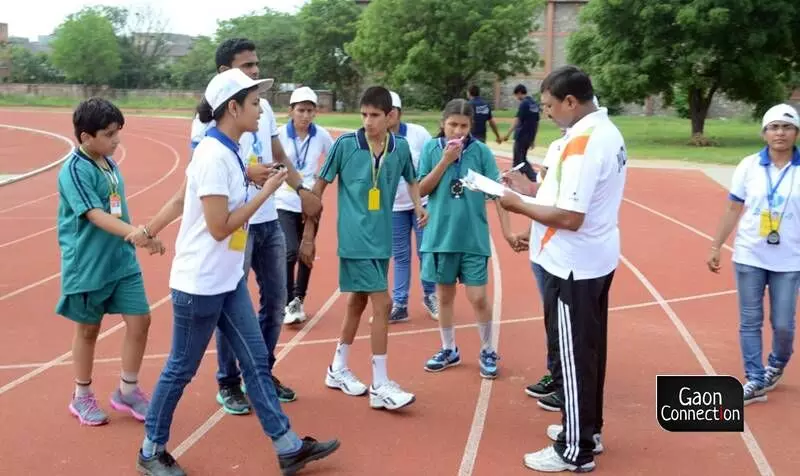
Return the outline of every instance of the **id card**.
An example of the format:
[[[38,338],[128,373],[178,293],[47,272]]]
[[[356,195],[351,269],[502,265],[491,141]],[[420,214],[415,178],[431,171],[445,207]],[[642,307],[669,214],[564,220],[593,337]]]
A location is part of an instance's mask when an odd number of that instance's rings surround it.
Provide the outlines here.
[[[250,166],[259,164],[259,158],[255,154],[251,154],[248,162]]]
[[[770,212],[767,210],[763,210],[761,214],[760,223],[760,233],[759,233],[761,237],[767,237],[771,231],[779,229],[780,225],[780,217],[773,217],[770,221]]]
[[[118,218],[122,216],[122,212],[121,199],[120,195],[116,193],[112,193],[109,197],[110,209],[110,214]]]
[[[247,225],[242,226],[244,227],[238,229],[231,234],[229,242],[229,249],[233,251],[244,252],[247,242],[248,236]]]
[[[377,188],[372,188],[369,190],[368,203],[368,211],[376,211],[380,210],[380,190]]]

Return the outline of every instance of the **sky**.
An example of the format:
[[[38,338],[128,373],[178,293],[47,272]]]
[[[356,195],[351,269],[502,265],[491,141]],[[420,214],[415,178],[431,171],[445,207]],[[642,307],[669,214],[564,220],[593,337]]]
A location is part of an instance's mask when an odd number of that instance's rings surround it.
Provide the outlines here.
[[[240,16],[268,7],[274,10],[294,13],[306,0],[241,0],[234,2],[228,2],[216,0],[95,0],[44,0],[24,1],[2,0],[3,5],[0,9],[0,23],[8,23],[9,36],[30,38],[33,42],[41,35],[50,35],[68,14],[79,11],[85,6],[99,5],[126,6],[132,9],[141,6],[147,6],[159,12],[167,22],[166,32],[194,35],[212,35],[216,30],[217,21]]]

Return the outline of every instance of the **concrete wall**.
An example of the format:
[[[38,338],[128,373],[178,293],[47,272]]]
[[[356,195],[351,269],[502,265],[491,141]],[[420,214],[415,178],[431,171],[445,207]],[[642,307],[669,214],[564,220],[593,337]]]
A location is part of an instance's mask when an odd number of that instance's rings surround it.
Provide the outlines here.
[[[112,99],[136,98],[181,99],[188,99],[199,102],[203,91],[170,90],[164,89],[143,89],[139,90],[125,89],[116,89],[105,87],[89,88],[82,85],[66,84],[34,84],[12,83],[0,83],[0,94],[24,96],[45,97],[74,98],[76,102],[93,95],[98,95]],[[263,95],[276,111],[282,111],[287,109],[291,91],[282,92],[268,91]],[[319,99],[318,109],[323,112],[333,111],[333,95],[331,91],[316,91]]]

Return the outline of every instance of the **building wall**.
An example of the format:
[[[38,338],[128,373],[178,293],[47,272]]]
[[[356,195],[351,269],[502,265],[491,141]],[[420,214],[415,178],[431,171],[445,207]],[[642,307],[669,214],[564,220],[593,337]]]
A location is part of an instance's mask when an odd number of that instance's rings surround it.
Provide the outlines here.
[[[8,42],[8,24],[4,23],[0,23],[0,83],[10,76],[10,51],[8,51],[6,43]]]

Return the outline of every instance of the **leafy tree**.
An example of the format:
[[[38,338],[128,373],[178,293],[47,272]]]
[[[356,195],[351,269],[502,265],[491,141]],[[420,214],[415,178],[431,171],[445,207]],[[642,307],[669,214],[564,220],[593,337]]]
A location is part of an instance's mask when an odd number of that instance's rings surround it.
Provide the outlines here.
[[[92,10],[85,10],[69,15],[66,19],[55,31],[55,37],[52,43],[52,63],[64,73],[67,80],[93,86],[107,84],[118,72],[121,62],[119,48],[112,23],[104,15]]]
[[[295,80],[309,86],[331,88],[336,99],[342,99],[347,106],[353,107],[356,102],[361,76],[352,59],[345,50],[345,45],[355,39],[357,22],[362,10],[353,0],[311,0],[302,7],[297,15],[300,27],[299,50],[304,53],[295,64]]]
[[[471,80],[483,71],[493,73],[501,80],[515,74],[526,73],[539,62],[534,42],[529,34],[544,5],[543,0],[463,0],[459,1],[421,0],[373,0],[366,8],[359,23],[356,38],[347,49],[360,65],[373,72],[381,72],[389,85],[396,87],[411,83],[423,86],[436,93],[441,104],[453,98],[462,96]]]
[[[19,45],[10,45],[10,58],[11,70],[10,81],[18,83],[33,83],[37,84],[48,83],[57,83],[63,81],[63,76],[52,64],[48,55],[42,52],[35,53]]]
[[[276,84],[291,81],[294,75],[294,69],[297,63],[303,60],[304,56],[303,52],[298,49],[299,25],[296,16],[265,8],[260,15],[247,15],[220,22],[216,35],[217,43],[232,37],[244,37],[253,41],[256,45],[260,63],[261,76],[275,79]]]
[[[588,70],[605,102],[642,102],[647,96],[662,94],[667,104],[685,101],[691,121],[692,142],[699,145],[711,144],[703,136],[706,117],[714,95],[723,92],[729,99],[743,101],[761,107],[787,98],[791,70],[796,69],[796,50],[792,37],[800,38],[796,28],[792,31],[792,21],[797,25],[800,6],[796,0],[777,0],[766,2],[759,0],[593,0],[580,13],[580,29],[568,40],[568,56],[570,61]],[[676,92],[684,97],[675,98]]]

